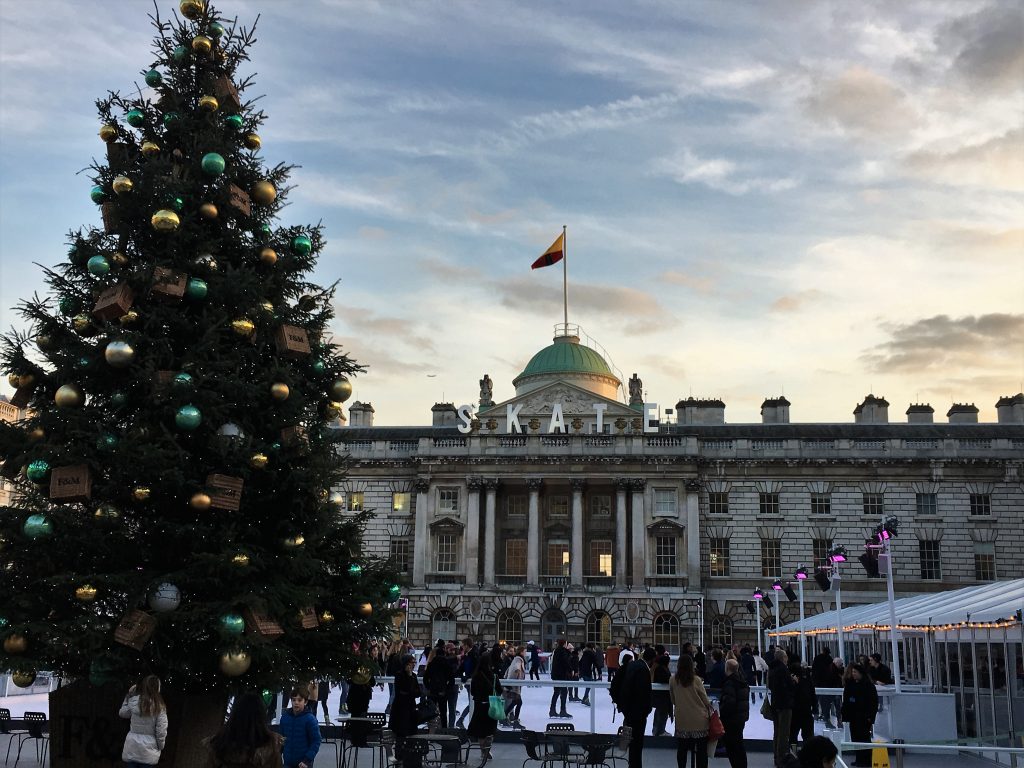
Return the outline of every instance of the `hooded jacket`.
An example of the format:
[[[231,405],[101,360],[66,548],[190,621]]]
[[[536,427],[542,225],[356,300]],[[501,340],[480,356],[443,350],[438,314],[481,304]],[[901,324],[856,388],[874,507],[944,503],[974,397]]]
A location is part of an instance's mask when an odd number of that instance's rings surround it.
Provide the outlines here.
[[[157,765],[166,740],[168,723],[166,709],[162,710],[156,715],[145,715],[141,712],[139,695],[128,695],[118,711],[121,718],[130,719],[130,729],[125,741],[122,753],[122,760],[129,762],[133,761],[147,765]]]

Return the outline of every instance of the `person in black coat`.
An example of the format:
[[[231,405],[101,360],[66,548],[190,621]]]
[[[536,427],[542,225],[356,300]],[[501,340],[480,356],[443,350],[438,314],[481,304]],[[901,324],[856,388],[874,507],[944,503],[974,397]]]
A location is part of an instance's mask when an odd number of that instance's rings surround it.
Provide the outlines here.
[[[455,708],[453,698],[455,694],[455,678],[454,667],[449,661],[443,641],[439,641],[432,654],[424,673],[423,683],[431,700],[436,704],[441,722],[446,725],[452,721]]]
[[[815,688],[842,687],[841,679],[837,676],[833,658],[829,649],[826,647],[813,659],[811,667],[811,680]],[[839,721],[839,712],[840,700],[833,695],[817,693],[817,699],[819,716],[827,728],[834,728],[832,712],[835,708],[835,720]]]
[[[541,661],[539,647],[531,640],[528,644],[529,666],[528,673],[529,679],[540,680],[540,671]]]
[[[844,721],[849,722],[851,741],[867,743],[871,741],[873,724],[878,710],[878,698],[874,683],[870,679],[865,668],[859,664],[851,664],[847,671],[847,678],[844,687],[841,713]],[[871,748],[856,751],[856,766],[871,766]]]
[[[416,661],[413,656],[409,655],[403,657],[402,671],[395,677],[395,697],[391,708],[389,725],[396,737],[396,745],[400,746],[404,738],[416,732],[418,724],[416,711],[417,707],[417,702],[421,694],[419,682],[414,672]]]
[[[597,664],[598,656],[593,643],[587,643],[580,655],[579,664],[579,679],[582,681],[590,681],[598,679],[597,670]],[[586,706],[590,706],[590,687],[585,688],[581,703]]]
[[[570,679],[577,682],[580,678],[580,650],[572,645],[568,645],[569,655]],[[579,693],[577,687],[572,687],[569,692],[568,700],[575,702],[580,701]]]
[[[497,721],[489,715],[489,696],[502,694],[503,689],[494,671],[494,657],[489,652],[480,655],[470,682],[470,692],[473,703],[473,710],[467,731],[468,735],[479,743],[483,760],[481,766],[491,759],[490,747],[497,728]]]
[[[777,649],[769,668],[767,685],[771,696],[771,705],[774,712],[774,723],[773,744],[776,767],[781,765],[789,752],[790,731],[796,683],[788,667],[788,656],[784,650]]]
[[[617,683],[615,701],[616,705],[623,715],[623,724],[632,729],[632,738],[629,745],[628,768],[642,768],[642,754],[648,716],[653,708],[651,668],[657,655],[653,648],[649,648],[644,651],[642,659],[633,660],[616,674],[615,679]]]
[[[724,654],[720,648],[714,648],[711,653],[712,659],[712,664],[707,670],[707,674],[704,680],[706,685],[717,695],[718,688],[720,689],[725,677],[725,671]]]
[[[566,642],[565,638],[559,638],[551,657],[550,666],[550,677],[552,681],[571,680],[570,654],[566,647]],[[549,709],[549,718],[569,718],[572,716],[567,711],[566,706],[568,687],[556,687],[553,691]],[[560,711],[556,713],[556,706],[560,702]]]
[[[725,676],[721,689],[719,704],[719,712],[725,731],[722,739],[731,768],[747,768],[748,764],[743,735],[745,724],[749,718],[750,696],[749,686],[740,672],[740,664],[734,659],[730,659],[725,662]]]
[[[669,690],[658,690],[652,692],[652,703],[654,711],[652,734],[658,736],[666,734],[666,725],[672,709],[672,704]],[[669,668],[670,659],[669,655],[657,655],[651,672],[653,683],[669,685],[671,681],[671,672]]]
[[[816,693],[814,685],[808,670],[804,669],[798,661],[790,664],[790,671],[796,679],[790,733],[790,743],[795,744],[799,737],[804,743],[814,736],[814,719],[813,712],[816,702]]]

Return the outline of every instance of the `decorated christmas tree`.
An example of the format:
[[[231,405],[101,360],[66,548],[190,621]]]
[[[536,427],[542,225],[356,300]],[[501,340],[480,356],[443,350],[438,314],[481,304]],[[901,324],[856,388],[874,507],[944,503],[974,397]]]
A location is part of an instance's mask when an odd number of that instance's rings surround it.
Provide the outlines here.
[[[228,21],[202,0],[185,0],[171,20],[152,15],[157,36],[137,95],[110,94],[97,102],[105,159],[92,165],[96,223],[70,234],[67,262],[46,270],[47,293],[20,304],[27,330],[6,336],[2,364],[28,417],[0,431],[0,460],[18,490],[14,505],[0,510],[0,666],[24,687],[43,669],[67,678],[127,686],[142,674],[157,673],[172,692],[226,694],[236,689],[279,690],[291,681],[338,678],[354,670],[353,642],[388,635],[398,588],[385,564],[361,555],[362,515],[341,517],[341,495],[332,492],[344,473],[331,428],[351,390],[349,377],[360,368],[328,340],[334,292],[306,281],[324,244],[320,226],[278,225],[290,168],[261,162],[259,129],[265,118],[250,100],[252,78],[240,78],[255,32]]]

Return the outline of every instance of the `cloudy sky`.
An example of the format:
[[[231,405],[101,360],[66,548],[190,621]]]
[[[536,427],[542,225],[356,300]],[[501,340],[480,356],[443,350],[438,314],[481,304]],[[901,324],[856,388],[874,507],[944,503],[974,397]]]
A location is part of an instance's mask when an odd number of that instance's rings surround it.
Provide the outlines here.
[[[378,424],[428,424],[433,402],[474,402],[482,374],[491,374],[499,401],[513,395],[511,381],[561,321],[561,268],[528,269],[567,224],[570,319],[601,344],[624,375],[640,374],[649,400],[671,407],[681,396],[721,397],[730,422],[758,421],[761,400],[785,393],[795,421],[851,421],[853,407],[869,392],[888,397],[896,421],[910,402],[931,402],[941,421],[951,402],[976,402],[983,420],[995,420],[995,399],[1022,390],[1024,359],[1024,8],[1020,2],[676,2],[393,2],[382,0],[220,0],[220,12],[248,24],[261,13],[251,67],[268,121],[262,131],[265,162],[299,164],[283,223],[325,222],[328,243],[315,277],[324,284],[341,279],[335,330],[349,352],[370,368],[356,383],[355,399],[373,402]],[[150,4],[139,0],[3,2],[0,13],[0,316],[4,329],[21,322],[11,309],[19,298],[43,287],[39,264],[61,260],[67,230],[100,221],[83,168],[103,153],[93,101],[109,89],[131,91],[151,62]],[[164,16],[178,3],[157,0]]]

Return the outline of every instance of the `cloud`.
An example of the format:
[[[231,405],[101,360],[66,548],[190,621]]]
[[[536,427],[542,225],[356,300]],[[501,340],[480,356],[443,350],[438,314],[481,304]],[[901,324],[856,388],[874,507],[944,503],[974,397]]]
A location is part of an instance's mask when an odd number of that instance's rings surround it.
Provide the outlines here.
[[[948,151],[934,150],[922,150],[908,154],[904,160],[904,165],[911,173],[934,181],[957,186],[973,186],[992,187],[1016,191],[1024,190],[1024,129],[1018,128],[1002,135],[978,143],[966,145]]]
[[[371,226],[360,226],[355,234],[360,239],[377,241],[390,239],[392,233],[388,230],[383,228]]]
[[[659,275],[656,279],[660,282],[664,282],[688,288],[697,293],[703,295],[708,295],[713,294],[717,285],[717,280],[705,274],[694,274],[673,270],[669,270]]]
[[[734,195],[743,195],[751,192],[770,193],[782,192],[798,186],[799,180],[793,177],[774,178],[745,175],[745,169],[735,162],[724,158],[701,158],[687,147],[669,157],[660,159],[655,165],[655,172],[669,177],[681,184],[702,184],[712,189]]]
[[[799,311],[807,307],[807,305],[820,301],[826,297],[826,294],[819,290],[815,289],[809,289],[790,294],[781,296],[772,303],[771,308],[772,312],[790,313]]]
[[[391,346],[398,344],[407,345],[420,352],[430,353],[437,352],[434,340],[430,337],[422,334],[418,325],[413,321],[399,317],[378,315],[372,309],[352,306],[344,309],[344,321],[349,330],[357,334],[359,338],[375,347],[379,347],[378,341]]]
[[[818,84],[817,92],[806,99],[807,110],[811,117],[826,125],[832,125],[843,131],[865,138],[883,138],[898,133],[905,133],[909,127],[917,123],[917,117],[904,92],[891,81],[879,74],[860,66],[854,66],[849,68],[838,77]]]
[[[776,73],[774,69],[762,63],[759,63],[751,66],[717,70],[706,73],[701,79],[702,86],[713,89],[739,89],[760,83],[773,77]]]
[[[861,359],[874,371],[885,373],[919,373],[923,371],[939,371],[943,372],[981,368],[997,371],[1013,372],[1015,364],[1019,366],[1024,345],[1024,314],[993,313],[984,315],[952,318],[946,315],[938,315],[905,324],[891,324],[882,326],[890,335],[890,340],[877,345],[861,355]]]
[[[953,63],[953,70],[966,79],[972,87],[997,92],[1017,91],[1024,82],[1024,20],[1018,3],[990,6],[973,15],[959,18],[950,23],[939,36],[942,44],[959,48]]]

